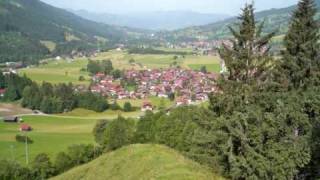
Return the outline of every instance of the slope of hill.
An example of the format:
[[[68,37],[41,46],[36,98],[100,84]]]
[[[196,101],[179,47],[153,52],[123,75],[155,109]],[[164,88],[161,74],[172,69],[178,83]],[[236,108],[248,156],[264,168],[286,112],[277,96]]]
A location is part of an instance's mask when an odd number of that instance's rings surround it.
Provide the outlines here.
[[[10,61],[19,61],[32,59],[36,59],[40,56],[46,56],[51,48],[45,48],[49,44],[53,44],[57,47],[56,51],[60,53],[62,52],[88,48],[97,47],[97,43],[104,44],[106,43],[111,44],[126,40],[133,34],[138,36],[140,32],[133,30],[126,28],[112,26],[94,22],[84,19],[64,10],[48,5],[38,0],[0,0],[0,40],[1,48],[0,52],[1,56],[1,62]],[[27,50],[23,48],[29,46]]]
[[[210,170],[201,166],[194,162],[183,157],[183,156],[171,149],[160,145],[130,145],[132,146],[125,147],[119,150],[106,154],[95,160],[85,165],[73,169],[53,179],[60,180],[68,179],[69,180],[86,179],[105,180],[103,179],[114,180],[124,179],[128,180],[151,179],[189,180],[207,180],[224,179],[209,172]]]
[[[178,40],[183,41],[187,39],[191,40],[206,39],[212,40],[215,39],[221,39],[230,37],[230,32],[229,34],[228,26],[232,26],[237,22],[237,18],[233,17],[222,21],[202,26],[196,26],[178,30],[171,32],[161,32],[157,35],[168,40],[180,41]],[[286,8],[274,9],[258,12],[256,13],[256,17],[259,22],[265,21],[265,25],[264,32],[267,33],[271,32],[276,31],[278,35],[283,35],[288,29],[288,24],[291,17],[292,12],[296,7],[295,5]],[[320,7],[320,0],[316,0],[318,7]],[[320,13],[318,13],[317,18],[320,19]]]
[[[196,26],[203,25],[220,21],[229,18],[229,15],[219,14],[210,14],[200,13],[189,11],[168,11],[150,12],[142,13],[118,14],[114,14],[102,13],[104,14],[88,12],[84,10],[74,11],[70,10],[75,14],[87,19],[94,21],[103,23],[116,25],[121,26],[125,26],[137,28],[156,30],[171,30],[189,27],[190,26]]]

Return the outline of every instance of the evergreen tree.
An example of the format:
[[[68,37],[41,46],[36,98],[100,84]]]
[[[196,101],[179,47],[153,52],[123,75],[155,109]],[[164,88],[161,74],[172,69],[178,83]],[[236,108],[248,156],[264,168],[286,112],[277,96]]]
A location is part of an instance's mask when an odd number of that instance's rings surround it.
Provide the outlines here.
[[[242,15],[238,18],[240,21],[239,29],[237,30],[232,27],[229,28],[234,38],[231,42],[232,42],[232,46],[223,45],[223,48],[220,49],[220,55],[225,62],[229,74],[227,80],[249,84],[253,79],[254,81],[261,80],[265,80],[266,76],[266,71],[271,68],[270,64],[269,62],[273,59],[269,54],[270,49],[268,45],[271,39],[275,35],[272,33],[262,36],[262,31],[265,23],[262,23],[257,27],[254,15],[254,10],[253,5],[249,5],[247,4],[243,10]]]
[[[319,33],[319,27],[318,23],[315,19],[315,17],[317,10],[314,0],[301,0],[298,4],[298,8],[294,12],[291,21],[290,25],[289,30],[285,37],[284,42],[285,50],[281,53],[283,54],[282,71],[285,75],[291,85],[295,88],[304,87],[308,86],[317,73],[319,76],[320,67],[320,63],[318,54],[319,48],[319,42],[320,38]]]

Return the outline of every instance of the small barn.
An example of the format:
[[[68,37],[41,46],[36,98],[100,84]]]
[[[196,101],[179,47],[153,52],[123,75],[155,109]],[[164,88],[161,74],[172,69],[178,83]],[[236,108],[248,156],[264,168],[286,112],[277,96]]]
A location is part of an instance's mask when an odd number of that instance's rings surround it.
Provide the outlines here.
[[[4,122],[9,123],[18,123],[19,122],[19,118],[15,116],[7,116],[9,117],[4,117],[3,120]]]
[[[32,130],[31,126],[30,126],[26,124],[21,124],[20,127],[20,131],[31,131]]]

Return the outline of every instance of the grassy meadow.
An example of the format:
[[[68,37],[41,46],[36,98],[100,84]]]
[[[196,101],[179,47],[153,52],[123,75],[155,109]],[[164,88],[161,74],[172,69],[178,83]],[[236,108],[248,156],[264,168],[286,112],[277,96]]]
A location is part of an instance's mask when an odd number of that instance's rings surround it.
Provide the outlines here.
[[[26,134],[34,141],[32,144],[29,144],[29,159],[32,160],[37,154],[42,153],[46,153],[52,158],[54,158],[56,154],[62,151],[66,151],[68,146],[75,144],[79,144],[83,143],[85,144],[94,143],[94,138],[92,132],[94,126],[97,120],[93,119],[75,118],[71,118],[43,116],[24,116],[22,118],[26,124],[30,125],[34,129]],[[25,162],[25,144],[23,143],[16,142],[15,138],[16,134],[20,134],[19,128],[20,124],[15,124],[5,123],[0,120],[0,159],[13,159],[23,163]]]
[[[108,179],[109,180],[117,180],[122,179],[131,180],[142,179],[163,180],[167,179],[176,180],[222,180],[223,178],[215,174],[213,174],[211,170],[196,163],[184,157],[177,152],[167,147],[156,145],[131,145],[109,153],[108,153],[89,163],[75,168],[53,179],[58,180],[66,180],[64,179],[73,180],[84,179],[89,180],[93,179],[100,180]]]

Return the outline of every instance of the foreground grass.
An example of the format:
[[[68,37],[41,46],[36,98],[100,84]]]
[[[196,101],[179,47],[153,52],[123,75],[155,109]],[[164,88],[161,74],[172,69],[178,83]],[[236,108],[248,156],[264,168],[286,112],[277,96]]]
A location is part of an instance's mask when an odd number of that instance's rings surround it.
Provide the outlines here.
[[[224,179],[211,173],[210,170],[184,157],[172,149],[158,145],[132,145],[104,155],[97,159],[85,165],[75,168],[64,174],[52,179],[61,180],[67,179],[70,180],[76,180],[80,179],[87,180],[95,179],[96,180],[126,180],[155,179],[186,180],[205,180]]]
[[[66,118],[60,117],[38,116],[24,116],[23,118],[24,122],[31,126],[33,129],[33,131],[27,133],[30,138],[35,142],[29,145],[29,150],[30,160],[32,160],[37,154],[42,153],[46,153],[52,158],[54,158],[56,154],[62,151],[66,151],[68,146],[75,144],[79,144],[83,143],[85,144],[94,143],[94,139],[92,134],[92,130],[97,120],[91,119]],[[0,159],[13,159],[25,163],[25,147],[24,143],[20,143],[16,142],[15,138],[16,134],[19,134],[19,124],[10,124],[0,121]]]

